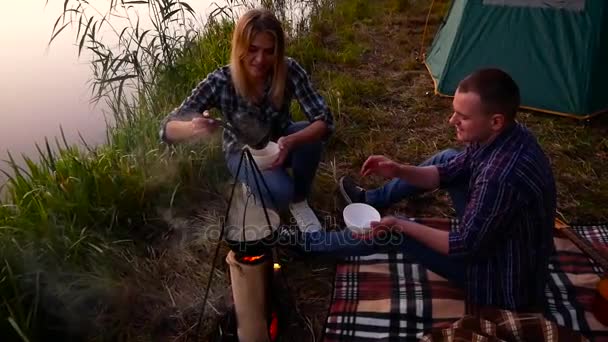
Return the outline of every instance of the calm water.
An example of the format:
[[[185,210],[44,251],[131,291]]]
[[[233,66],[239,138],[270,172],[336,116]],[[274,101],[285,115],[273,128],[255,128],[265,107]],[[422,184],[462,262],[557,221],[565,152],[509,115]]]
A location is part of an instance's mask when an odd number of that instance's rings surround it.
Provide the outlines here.
[[[2,121],[0,128],[0,159],[6,159],[6,151],[10,150],[13,155],[24,153],[28,155],[35,155],[34,142],[42,142],[45,136],[51,138],[59,135],[61,125],[69,142],[79,142],[78,131],[92,144],[103,142],[105,138],[105,123],[102,105],[94,106],[89,103],[90,95],[89,81],[91,74],[87,56],[77,57],[77,48],[74,42],[76,32],[65,29],[47,50],[47,46],[53,24],[62,10],[63,0],[49,0],[45,7],[45,0],[22,0],[14,1],[4,0],[0,13],[0,110]],[[206,17],[215,7],[213,0],[193,0],[188,1],[196,11],[198,17]],[[110,0],[104,0],[97,3],[107,4]],[[5,163],[0,161],[0,168],[5,168]],[[141,17],[146,16],[140,9]]]

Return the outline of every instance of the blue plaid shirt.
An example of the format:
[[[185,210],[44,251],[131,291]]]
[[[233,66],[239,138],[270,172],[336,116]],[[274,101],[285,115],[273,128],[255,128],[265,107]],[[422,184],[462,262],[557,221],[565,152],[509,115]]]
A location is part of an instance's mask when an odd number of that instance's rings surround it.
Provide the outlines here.
[[[271,141],[278,139],[292,122],[289,109],[293,98],[297,99],[303,112],[311,123],[322,119],[328,126],[331,133],[334,129],[333,118],[325,101],[314,88],[306,71],[292,58],[286,58],[287,70],[287,76],[285,92],[282,106],[278,109],[273,107],[268,93],[270,89],[270,81],[266,84],[264,97],[260,104],[253,104],[236,93],[231,77],[231,72],[229,66],[224,66],[211,73],[201,82],[197,86],[185,101],[165,118],[160,133],[162,139],[167,142],[165,131],[166,123],[172,120],[188,121],[206,110],[213,108],[219,109],[227,125],[241,130],[246,129],[251,129],[251,126],[268,127]],[[225,153],[234,153],[239,151],[244,145],[232,131],[225,129],[223,133],[223,149]],[[263,137],[266,132],[252,132]],[[251,125],[252,121],[260,125]]]
[[[460,222],[459,229],[449,234],[449,256],[465,258],[467,266],[466,275],[466,293],[469,300],[480,305],[491,305],[509,309],[540,308],[543,303],[545,283],[548,275],[548,262],[553,249],[553,232],[556,207],[556,187],[549,160],[532,134],[520,124],[515,124],[488,145],[472,144],[453,159],[438,167],[442,188],[454,182],[468,181],[469,187],[467,206]]]

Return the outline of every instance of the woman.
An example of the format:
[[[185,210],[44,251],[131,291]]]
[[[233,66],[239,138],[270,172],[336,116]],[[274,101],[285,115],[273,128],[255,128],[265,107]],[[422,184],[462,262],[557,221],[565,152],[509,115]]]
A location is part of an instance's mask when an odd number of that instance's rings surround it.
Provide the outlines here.
[[[238,20],[233,34],[230,64],[211,73],[195,88],[190,96],[165,119],[160,135],[166,142],[174,143],[210,135],[220,127],[220,122],[209,117],[207,109],[218,108],[222,114],[222,119],[229,129],[223,129],[223,149],[229,170],[236,177],[241,151],[244,145],[262,144],[269,139],[277,142],[281,151],[271,168],[262,172],[274,199],[274,204],[265,188],[262,193],[265,204],[281,209],[289,208],[301,231],[313,231],[321,229],[321,224],[308,205],[307,201],[321,156],[324,141],[333,130],[333,118],[323,98],[316,92],[303,68],[292,59],[285,56],[285,37],[281,24],[271,11],[260,9],[249,10]],[[293,122],[289,110],[292,98],[297,99],[309,122]],[[244,163],[238,179],[252,189],[256,189],[252,170],[248,170],[248,163]],[[286,172],[288,166],[292,168],[293,177]]]

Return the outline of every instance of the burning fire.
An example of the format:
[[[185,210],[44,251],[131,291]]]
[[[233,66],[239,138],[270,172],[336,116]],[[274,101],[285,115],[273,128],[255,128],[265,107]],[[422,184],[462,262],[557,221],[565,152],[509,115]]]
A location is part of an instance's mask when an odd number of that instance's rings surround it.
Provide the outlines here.
[[[263,253],[262,255],[256,256],[243,256],[239,258],[239,261],[245,263],[254,263],[265,257],[265,256]]]

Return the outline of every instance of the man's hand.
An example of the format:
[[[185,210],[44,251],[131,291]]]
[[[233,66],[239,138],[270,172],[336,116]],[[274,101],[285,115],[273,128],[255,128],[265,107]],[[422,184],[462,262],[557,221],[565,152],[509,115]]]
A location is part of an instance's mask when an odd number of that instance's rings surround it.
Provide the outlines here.
[[[375,155],[368,158],[363,165],[361,171],[361,175],[365,177],[366,176],[373,174],[379,175],[386,178],[399,178],[403,167],[399,164],[384,156]]]
[[[386,216],[379,221],[371,222],[370,225],[375,234],[382,232],[392,231],[397,232],[401,232],[403,224],[404,224],[405,220],[399,219],[393,216]]]
[[[449,232],[441,230],[410,221],[390,216],[382,218],[381,222],[372,222],[371,226],[375,234],[379,234],[382,232],[387,231],[399,232],[424,244],[436,251],[444,255],[449,255]]]
[[[392,216],[388,216],[381,219],[381,221],[375,221],[370,223],[371,230],[369,232],[360,234],[361,233],[353,233],[354,236],[360,239],[364,240],[381,239],[385,238],[393,232],[400,232],[400,222],[403,221]]]
[[[193,138],[209,135],[215,132],[220,125],[218,121],[212,119],[207,111],[203,112],[203,117],[196,117],[191,120]]]
[[[285,162],[291,150],[294,146],[294,140],[289,136],[285,136],[278,139],[277,143],[279,148],[279,154],[277,158],[273,163],[270,168],[274,168],[282,166]]]

